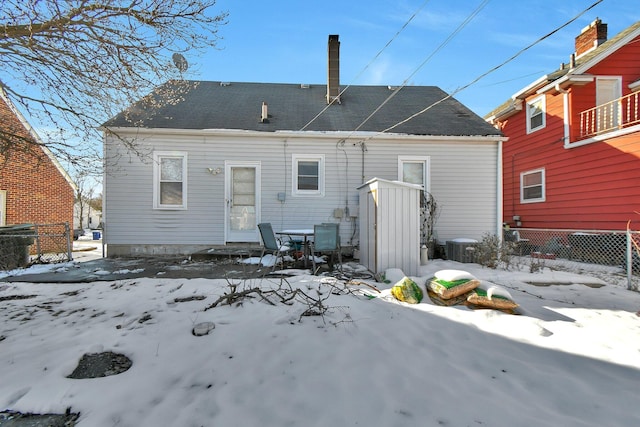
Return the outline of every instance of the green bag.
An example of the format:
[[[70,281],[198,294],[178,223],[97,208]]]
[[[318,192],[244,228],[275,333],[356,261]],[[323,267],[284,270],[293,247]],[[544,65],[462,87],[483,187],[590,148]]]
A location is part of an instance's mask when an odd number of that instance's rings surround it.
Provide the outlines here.
[[[423,291],[414,281],[407,277],[404,277],[392,287],[391,292],[394,297],[400,301],[405,302],[412,304],[416,304],[422,301],[423,295]]]

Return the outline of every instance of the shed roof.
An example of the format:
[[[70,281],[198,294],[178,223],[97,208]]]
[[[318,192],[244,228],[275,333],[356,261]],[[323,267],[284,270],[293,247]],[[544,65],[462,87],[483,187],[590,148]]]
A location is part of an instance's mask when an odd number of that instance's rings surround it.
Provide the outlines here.
[[[295,84],[198,81],[171,81],[159,87],[151,94],[105,123],[105,127],[129,127],[187,129],[227,129],[271,132],[282,131],[316,131],[323,132],[340,131],[387,132],[414,135],[450,136],[501,136],[500,132],[454,98],[435,86],[404,86],[400,90],[384,86],[349,86],[340,97],[341,104],[334,103],[326,108],[326,85],[305,85]],[[267,121],[261,121],[262,103],[267,103],[268,117]],[[390,128],[430,106],[425,112],[391,129]]]

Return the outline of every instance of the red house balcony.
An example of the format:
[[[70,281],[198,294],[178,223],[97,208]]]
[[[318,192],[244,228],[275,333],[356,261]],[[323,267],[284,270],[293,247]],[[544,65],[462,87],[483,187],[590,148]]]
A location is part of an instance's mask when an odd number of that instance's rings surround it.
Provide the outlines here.
[[[617,99],[584,111],[580,113],[580,131],[579,140],[609,132],[629,127],[640,123],[640,92],[635,92]]]

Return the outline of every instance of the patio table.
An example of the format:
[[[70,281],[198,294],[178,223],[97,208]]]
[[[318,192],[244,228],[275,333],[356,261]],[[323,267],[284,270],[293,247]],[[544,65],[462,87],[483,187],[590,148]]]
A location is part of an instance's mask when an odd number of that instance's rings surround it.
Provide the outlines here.
[[[303,237],[303,246],[304,264],[305,268],[308,267],[309,256],[310,252],[309,243],[309,238],[314,236],[314,232],[313,228],[309,229],[286,229],[276,233],[281,236],[285,235],[291,237]]]

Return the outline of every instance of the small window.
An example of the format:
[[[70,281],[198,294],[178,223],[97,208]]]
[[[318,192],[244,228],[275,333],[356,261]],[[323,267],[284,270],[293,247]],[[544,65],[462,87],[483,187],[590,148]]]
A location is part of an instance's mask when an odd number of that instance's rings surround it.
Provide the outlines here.
[[[527,133],[530,133],[545,127],[546,123],[545,116],[545,100],[544,95],[531,101],[526,104],[527,118]]]
[[[429,157],[409,156],[405,157],[398,157],[398,179],[403,182],[421,185],[425,190],[427,186],[428,166]]]
[[[404,182],[421,185],[424,191],[429,191],[429,182],[428,178],[429,174],[429,164],[430,158],[427,156],[398,156],[398,180]]]
[[[187,157],[186,153],[170,152],[156,152],[154,155],[154,208],[159,209],[186,209],[186,183]]]
[[[541,202],[545,201],[545,169],[540,169],[521,173],[520,179],[521,185],[521,203],[526,203]]]
[[[309,155],[305,156],[299,155],[293,155],[292,161],[293,181],[293,195],[320,196],[324,195],[324,155]]]

